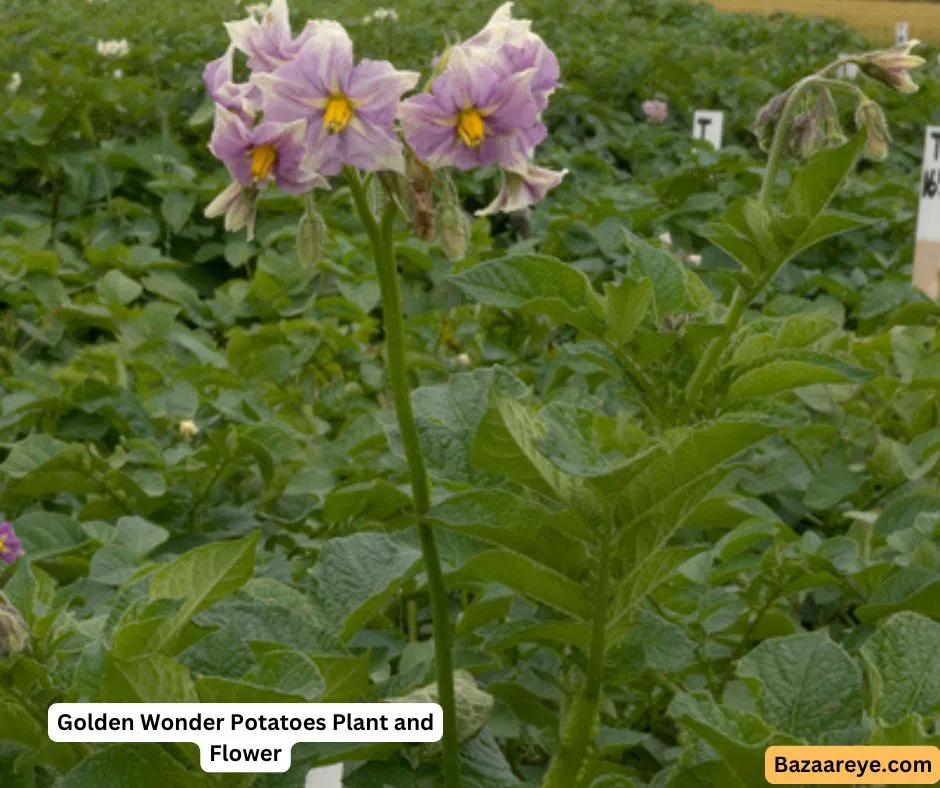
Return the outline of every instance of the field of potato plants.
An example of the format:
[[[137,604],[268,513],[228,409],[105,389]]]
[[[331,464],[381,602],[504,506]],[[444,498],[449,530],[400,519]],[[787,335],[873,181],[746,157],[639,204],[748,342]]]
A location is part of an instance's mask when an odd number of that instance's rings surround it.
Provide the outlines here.
[[[910,284],[919,201],[936,193],[921,173],[926,127],[940,125],[940,65],[935,41],[882,50],[834,21],[726,14],[683,0],[404,1],[389,9],[357,0],[277,0],[270,7],[225,0],[4,0],[0,16],[0,760],[1,788],[717,788],[764,785],[764,751],[771,745],[938,745],[940,730],[940,305]],[[290,758],[279,771],[208,769],[198,740],[52,740],[50,705],[62,703],[316,704],[390,701],[440,704],[440,741],[315,741],[267,722]],[[721,149],[691,135],[695,110],[724,112]]]

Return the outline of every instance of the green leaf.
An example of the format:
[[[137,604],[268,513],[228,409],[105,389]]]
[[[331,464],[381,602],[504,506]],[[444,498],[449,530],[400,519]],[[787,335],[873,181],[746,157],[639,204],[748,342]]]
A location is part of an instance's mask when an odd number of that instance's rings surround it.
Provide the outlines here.
[[[909,566],[900,569],[891,574],[877,586],[870,596],[868,602],[858,607],[855,612],[856,617],[863,623],[874,622],[891,614],[903,610],[921,613],[936,618],[940,618],[940,573],[921,567]]]
[[[134,743],[113,745],[94,752],[56,783],[57,788],[137,788],[206,788],[212,784],[206,775],[192,772],[169,755],[163,745]]]
[[[171,658],[160,654],[152,654],[131,660],[122,660],[110,655],[106,656],[101,691],[101,702],[190,703],[198,701],[188,669]]]
[[[883,723],[890,725],[898,724],[912,713],[930,719],[940,715],[940,624],[922,615],[905,611],[894,614],[882,623],[879,628],[862,647],[861,652],[868,666],[873,699],[872,715]]]
[[[648,278],[652,285],[652,314],[654,322],[659,324],[666,313],[674,313],[703,310],[710,306],[714,300],[709,291],[699,279],[697,275],[671,254],[648,243],[632,233],[626,232],[626,240],[633,253],[630,262],[629,271],[632,278],[639,280]]]
[[[188,220],[197,201],[197,195],[193,192],[170,191],[163,200],[161,207],[163,217],[174,232],[179,232]]]
[[[869,378],[871,374],[862,369],[834,360],[829,361],[785,360],[776,360],[743,373],[731,383],[727,395],[729,401],[734,402],[749,398],[769,396],[802,387],[819,384],[834,384],[857,383]]]
[[[418,571],[421,555],[419,551],[397,543],[382,534],[367,532],[333,539],[325,544],[311,573],[318,584],[317,593],[328,620],[334,624],[342,640],[348,640],[379,611],[404,583]]]
[[[172,645],[180,631],[198,612],[207,608],[241,588],[253,574],[258,535],[255,533],[238,540],[213,543],[191,550],[155,572],[150,578],[149,593],[151,599],[183,599],[183,604],[171,623],[157,638],[153,646],[154,651],[159,651]]]
[[[568,323],[596,335],[604,331],[604,303],[594,291],[588,278],[583,272],[555,258],[541,255],[526,255],[485,262],[448,278],[468,296],[483,304],[499,308],[515,309],[530,314],[546,314],[561,323]]]
[[[532,501],[508,492],[478,490],[454,496],[430,509],[426,515],[433,524],[482,539],[526,556],[564,574],[574,576],[587,565],[588,558],[585,544],[576,536],[584,533],[579,516],[571,510],[551,511]]]
[[[867,132],[863,129],[853,137],[847,144],[826,150],[811,159],[796,177],[786,199],[785,206],[786,213],[804,218],[808,223],[821,214],[852,172],[860,156],[865,144]]]
[[[759,698],[762,717],[775,728],[813,744],[856,744],[861,733],[863,706],[863,688],[861,671],[851,657],[823,631],[765,640],[739,661],[736,672],[753,686]]]
[[[636,328],[641,324],[649,309],[653,299],[654,293],[652,280],[645,278],[636,281],[626,277],[619,285],[605,284],[607,335],[616,345],[621,347],[630,341]]]
[[[246,674],[243,680],[249,683],[277,690],[288,694],[297,695],[311,701],[319,697],[325,689],[325,683],[315,662],[309,657],[299,652],[291,650],[278,650],[265,653],[258,665]]]
[[[668,706],[668,715],[706,742],[722,760],[737,785],[746,786],[756,786],[764,783],[764,751],[772,744],[798,743],[789,737],[777,735],[758,717],[731,707],[717,704],[706,692],[698,692],[678,694]]]
[[[24,549],[32,561],[39,561],[72,551],[89,541],[87,534],[78,522],[72,518],[58,513],[37,511],[23,515],[13,522],[15,531],[23,543]]]
[[[481,481],[486,477],[471,465],[472,444],[479,425],[487,414],[494,399],[501,393],[517,398],[525,396],[527,389],[520,381],[502,368],[496,367],[455,375],[448,384],[420,387],[412,393],[413,408],[429,473],[435,479],[460,482]]]
[[[791,259],[802,252],[827,239],[871,225],[873,221],[864,217],[832,211],[827,211],[820,214],[793,242],[787,251],[787,259]]]
[[[483,580],[502,584],[524,597],[530,598],[585,621],[591,620],[592,608],[581,584],[522,555],[505,551],[489,551],[474,556],[456,573],[452,573],[449,577],[453,579],[456,575],[473,577]]]
[[[111,269],[96,283],[96,288],[103,301],[122,305],[126,305],[138,298],[143,291],[142,285],[115,269]]]

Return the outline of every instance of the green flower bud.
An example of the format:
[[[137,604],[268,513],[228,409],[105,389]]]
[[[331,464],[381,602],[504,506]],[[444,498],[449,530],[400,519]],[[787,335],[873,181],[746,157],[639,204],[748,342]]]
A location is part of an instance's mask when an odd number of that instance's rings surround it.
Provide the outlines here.
[[[304,264],[312,266],[317,264],[322,256],[328,232],[325,221],[316,209],[311,198],[307,205],[307,209],[299,221],[296,240],[299,258]]]
[[[855,120],[859,129],[865,128],[867,132],[865,151],[868,157],[877,161],[882,161],[887,157],[890,143],[892,139],[887,119],[881,107],[873,101],[866,99],[859,104],[855,114]]]
[[[26,649],[29,639],[29,632],[25,622],[19,611],[7,601],[6,597],[0,594],[0,658],[16,654]]]
[[[441,180],[443,191],[443,195],[439,217],[439,240],[446,255],[452,260],[460,260],[465,256],[470,243],[471,227],[470,219],[463,210],[454,184],[448,176],[444,176]]]

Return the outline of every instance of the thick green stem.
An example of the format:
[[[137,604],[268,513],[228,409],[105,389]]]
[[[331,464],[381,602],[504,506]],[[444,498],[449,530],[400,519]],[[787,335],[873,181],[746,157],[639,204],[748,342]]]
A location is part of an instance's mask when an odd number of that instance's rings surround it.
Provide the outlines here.
[[[612,529],[608,523],[604,521],[602,528],[597,581],[595,589],[594,612],[588,667],[584,684],[567,713],[564,721],[560,747],[542,783],[542,788],[579,788],[583,779],[583,768],[587,752],[595,736],[600,705],[606,652],[606,636]]]
[[[355,171],[348,168],[346,174],[357,209],[371,242],[380,289],[384,317],[386,368],[408,466],[415,508],[419,519],[418,527],[427,577],[433,623],[438,700],[443,710],[442,760],[445,785],[449,788],[457,788],[461,785],[458,735],[454,689],[450,623],[447,593],[433,531],[423,518],[431,502],[431,489],[412,407],[406,357],[405,330],[397,266],[394,257],[392,231],[396,213],[395,202],[389,201],[379,224],[373,214],[363,185]]]

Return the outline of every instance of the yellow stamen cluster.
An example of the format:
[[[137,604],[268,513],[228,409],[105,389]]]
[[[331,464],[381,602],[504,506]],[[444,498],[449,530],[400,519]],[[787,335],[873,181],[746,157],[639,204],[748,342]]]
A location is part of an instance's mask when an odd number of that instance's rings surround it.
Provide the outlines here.
[[[467,146],[473,148],[479,147],[483,140],[485,135],[485,126],[483,118],[478,109],[472,107],[461,110],[458,117],[457,126],[457,137]]]
[[[267,143],[255,148],[251,152],[251,176],[257,181],[262,181],[268,177],[277,160],[277,153],[273,145]]]
[[[323,125],[327,132],[331,134],[335,134],[343,131],[352,119],[354,112],[351,101],[344,95],[340,93],[331,96],[326,105],[323,121]]]

